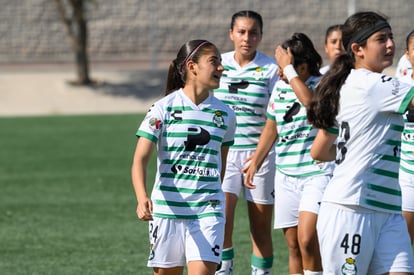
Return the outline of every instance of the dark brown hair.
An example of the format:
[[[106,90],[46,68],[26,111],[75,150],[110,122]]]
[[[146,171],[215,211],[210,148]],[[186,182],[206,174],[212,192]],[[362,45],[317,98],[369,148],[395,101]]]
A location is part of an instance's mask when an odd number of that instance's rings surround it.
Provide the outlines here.
[[[234,26],[236,20],[241,17],[246,18],[251,18],[255,20],[259,25],[261,35],[263,32],[263,22],[262,18],[260,14],[254,11],[250,10],[242,10],[244,11],[240,11],[234,14],[233,15],[231,20],[230,29],[233,30]]]
[[[174,91],[184,87],[187,75],[186,63],[191,60],[197,63],[200,57],[204,54],[204,49],[214,47],[216,46],[214,44],[206,40],[192,40],[187,42],[182,46],[177,54],[177,57],[171,62],[169,67],[166,86],[165,95],[167,95]]]
[[[332,32],[337,31],[342,32],[343,25],[341,24],[334,24],[336,25],[332,25],[327,28],[325,34],[325,44],[327,44],[329,36],[330,36]]]
[[[341,55],[335,60],[330,69],[322,78],[312,95],[312,99],[307,110],[307,117],[309,122],[318,128],[326,129],[335,125],[339,107],[340,90],[351,70],[354,66],[355,59],[352,51],[348,51]],[[349,49],[351,43],[357,43],[362,46],[366,45],[366,42],[370,35],[361,36],[360,34],[372,26],[382,22],[386,23],[387,19],[383,16],[374,12],[358,12],[351,16],[346,20],[342,29],[342,38],[345,49]],[[359,36],[359,39],[354,38]]]
[[[285,50],[289,47],[294,57],[294,62],[293,66],[296,68],[299,65],[304,63],[308,64],[309,73],[314,76],[320,76],[320,67],[322,63],[322,58],[316,50],[312,42],[306,34],[302,33],[294,33],[290,38],[283,42],[282,46]]]

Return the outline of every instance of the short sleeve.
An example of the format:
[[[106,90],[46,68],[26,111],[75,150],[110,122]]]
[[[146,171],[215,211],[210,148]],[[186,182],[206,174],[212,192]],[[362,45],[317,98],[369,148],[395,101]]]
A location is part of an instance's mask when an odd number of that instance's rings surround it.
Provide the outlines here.
[[[164,117],[161,107],[156,104],[154,104],[150,109],[146,115],[139,128],[137,132],[136,131],[136,136],[141,137],[147,138],[148,139],[155,143],[157,142],[159,138],[162,131]]]
[[[375,83],[373,91],[375,91],[375,103],[381,111],[395,112],[401,114],[405,113],[411,101],[414,96],[414,90],[412,86],[397,79],[386,75],[381,75],[380,79]]]

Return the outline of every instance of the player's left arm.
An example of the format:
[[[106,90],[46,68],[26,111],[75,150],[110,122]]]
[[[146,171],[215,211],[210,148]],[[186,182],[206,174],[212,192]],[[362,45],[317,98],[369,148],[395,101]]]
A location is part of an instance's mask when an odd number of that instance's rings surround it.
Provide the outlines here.
[[[335,141],[337,137],[337,135],[329,132],[327,130],[323,129],[319,129],[314,141],[311,147],[311,155],[313,159],[321,161],[330,161],[335,160],[336,156],[336,148]]]

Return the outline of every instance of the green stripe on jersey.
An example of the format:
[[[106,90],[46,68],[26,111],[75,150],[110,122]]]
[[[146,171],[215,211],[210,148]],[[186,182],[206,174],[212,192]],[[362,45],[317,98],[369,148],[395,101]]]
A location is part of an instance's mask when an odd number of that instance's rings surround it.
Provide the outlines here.
[[[393,172],[386,170],[373,168],[373,170],[372,168],[373,173],[380,175],[386,176],[391,178],[395,178],[398,179],[398,172]]]
[[[167,120],[163,123],[167,125],[178,124],[182,124],[199,125],[203,125],[211,127],[217,127],[217,125],[213,122],[201,120],[191,119],[187,119],[177,120],[173,119],[171,120]],[[222,125],[224,126],[220,127],[222,129],[227,129],[227,125]]]
[[[199,181],[206,182],[213,182],[217,181],[217,177],[211,177],[195,175],[178,174],[168,173],[162,173],[159,175],[163,178],[169,178],[185,180]]]
[[[239,95],[243,95],[255,97],[260,98],[264,98],[268,96],[269,95],[259,93],[249,92],[244,91],[240,89],[239,89],[237,93]],[[217,93],[229,93],[227,89],[215,89],[214,92]]]
[[[369,184],[367,185],[368,189],[392,195],[401,196],[401,192],[402,191],[389,188],[386,187],[373,184]]]
[[[173,186],[158,186],[157,189],[163,191],[176,192],[190,194],[198,194],[202,193],[215,194],[220,192],[220,190],[216,189],[199,189],[185,188],[181,188]]]
[[[176,207],[197,207],[206,206],[211,204],[212,203],[207,201],[205,202],[178,202],[174,201],[158,200],[154,200],[154,203],[160,205],[166,205]]]
[[[401,211],[401,206],[397,205],[393,205],[384,203],[379,201],[369,200],[371,199],[366,199],[365,202],[369,205],[384,209],[395,211]]]
[[[414,175],[414,170],[405,168],[402,164],[400,167],[400,169],[406,173]],[[409,165],[414,165],[412,164],[411,164]]]
[[[195,147],[197,148],[191,152],[194,153],[200,153],[213,155],[217,155],[218,153],[218,151],[216,150],[199,147]],[[171,147],[164,146],[163,149],[163,151],[170,152],[177,152],[188,153],[189,156],[191,154],[187,152],[181,152],[183,151],[183,147],[181,146],[169,146]]]
[[[158,139],[157,137],[152,135],[140,130],[138,130],[136,135],[140,137],[143,137],[150,140],[151,141],[155,143],[159,140]]]
[[[244,102],[228,100],[224,100],[223,98],[222,102],[229,105],[240,106],[246,106],[253,107],[264,108],[262,107],[267,106],[267,104],[259,104]]]
[[[195,215],[182,215],[166,214],[154,213],[153,216],[160,218],[179,219],[197,219],[215,216],[218,217],[223,217],[222,213],[218,212],[212,212],[208,213]]]
[[[305,149],[300,151],[292,152],[287,152],[279,153],[278,156],[281,157],[288,156],[292,156],[306,154],[310,153],[310,147],[309,149]]]
[[[400,114],[404,114],[408,108],[408,107],[414,96],[414,87],[409,90],[409,91],[406,95],[398,111]]]

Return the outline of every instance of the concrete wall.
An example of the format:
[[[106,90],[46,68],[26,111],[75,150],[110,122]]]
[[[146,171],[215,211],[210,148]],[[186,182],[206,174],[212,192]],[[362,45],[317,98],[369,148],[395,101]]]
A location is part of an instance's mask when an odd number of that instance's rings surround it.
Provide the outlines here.
[[[92,61],[147,61],[160,62],[173,59],[181,44],[188,40],[202,38],[210,40],[216,44],[222,52],[232,49],[232,45],[228,38],[228,32],[231,16],[234,12],[244,9],[253,9],[262,14],[264,21],[264,37],[259,49],[263,52],[273,56],[275,46],[287,38],[294,32],[303,32],[310,36],[316,47],[324,58],[323,45],[325,29],[331,24],[342,23],[351,12],[363,10],[372,10],[381,12],[389,17],[397,47],[396,59],[403,53],[405,36],[414,28],[412,17],[414,9],[414,1],[410,0],[258,0],[121,0],[93,0],[88,4],[88,18],[90,34],[89,49]],[[71,62],[73,58],[63,26],[58,17],[54,1],[50,0],[0,0],[1,7],[0,12],[0,63],[41,62]]]

